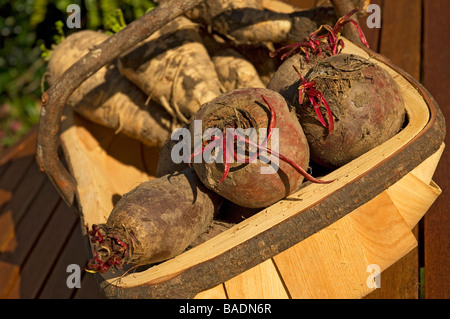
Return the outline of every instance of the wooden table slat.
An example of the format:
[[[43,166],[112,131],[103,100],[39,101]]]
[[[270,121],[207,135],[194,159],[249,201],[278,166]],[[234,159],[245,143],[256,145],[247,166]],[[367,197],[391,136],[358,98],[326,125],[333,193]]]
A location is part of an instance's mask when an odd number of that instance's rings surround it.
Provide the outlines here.
[[[16,228],[14,236],[4,248],[4,252],[0,256],[0,286],[0,297],[9,290],[11,286],[19,276],[20,269],[29,254],[32,250],[38,238],[45,228],[50,217],[54,211],[57,203],[61,200],[58,194],[54,191],[53,186],[48,179],[31,205],[22,223]]]
[[[0,217],[0,252],[3,251],[3,247],[11,238],[14,234],[15,228],[17,228],[24,215],[25,215],[30,204],[40,189],[46,179],[45,174],[38,170],[37,165],[35,164],[30,166],[14,193],[13,198],[3,206]]]
[[[39,293],[38,298],[43,299],[69,299],[75,293],[76,287],[68,287],[67,283],[68,277],[73,273],[66,270],[69,265],[73,265],[79,269],[80,279],[85,265],[87,261],[87,253],[84,248],[81,231],[77,224],[73,230],[63,250],[44,285],[43,290]],[[69,282],[74,283],[75,279]]]
[[[105,297],[101,292],[98,284],[96,280],[93,275],[94,274],[85,273],[83,277],[82,276],[81,288],[76,290],[73,296],[74,299],[104,299]]]
[[[425,280],[425,298],[439,298],[450,299],[450,238],[448,234],[450,225],[449,200],[450,183],[449,179],[450,173],[450,146],[449,134],[447,134],[446,143],[447,147],[442,156],[433,180],[441,187],[443,194],[434,204],[424,217],[424,258]],[[423,78],[425,87],[429,90],[439,105],[448,122],[450,118],[450,62],[450,36],[446,33],[450,28],[450,0],[424,0],[424,71]]]
[[[381,28],[369,28],[367,24],[367,21],[370,17],[372,13],[368,13],[363,17],[359,19],[359,23],[363,31],[371,50],[376,51],[374,52],[379,52],[379,51]],[[383,11],[383,1],[381,0],[371,0],[371,4],[379,5],[380,9],[381,14]],[[383,21],[381,18],[381,22]]]
[[[30,166],[32,165],[33,161],[32,157],[24,157],[7,163],[8,169],[4,173],[1,177],[0,182],[0,209],[2,209],[3,205],[7,203],[11,199],[13,191],[14,191],[27,171]]]
[[[73,228],[78,221],[76,217],[63,201],[60,201],[58,207],[55,212],[51,217],[44,231],[39,237],[34,248],[22,267],[19,280],[18,279],[6,298],[36,298],[42,286],[51,272],[57,259],[61,254],[64,247]]]

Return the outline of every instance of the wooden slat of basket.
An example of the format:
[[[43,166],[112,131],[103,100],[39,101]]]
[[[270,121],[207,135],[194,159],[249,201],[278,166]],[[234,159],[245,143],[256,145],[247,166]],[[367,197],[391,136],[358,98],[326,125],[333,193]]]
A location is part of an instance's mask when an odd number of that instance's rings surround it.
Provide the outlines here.
[[[366,281],[369,275],[368,266],[372,264],[378,265],[382,271],[391,265],[417,245],[416,240],[387,194],[383,193],[344,218],[279,255],[273,258],[293,298],[360,298],[371,292],[374,288],[367,286]]]
[[[435,183],[426,183],[412,174],[408,174],[398,183],[397,183],[387,190],[388,194],[392,197],[393,201],[398,208],[407,224],[411,229],[415,227],[431,206],[442,192],[442,191]]]
[[[416,226],[438,197],[441,195],[442,191],[432,180],[432,179],[445,148],[445,144],[443,143],[440,149],[399,181],[388,189],[387,192],[410,228],[412,229]]]
[[[382,271],[386,269],[417,246],[417,240],[413,234],[387,192],[383,193],[359,208],[347,217],[352,220],[354,228],[364,248],[365,255],[369,264],[375,264],[379,265]]]
[[[68,161],[73,173],[77,179],[77,195],[80,199],[79,203],[81,212],[89,212],[89,224],[98,224],[106,222],[108,216],[117,201],[122,195],[146,180],[152,178],[156,171],[157,151],[152,148],[143,147],[140,142],[125,137],[121,134],[114,134],[110,129],[90,122],[66,109],[65,117],[62,123],[62,138],[69,154]]]
[[[424,183],[429,184],[431,183],[437,169],[438,164],[441,159],[443,154],[446,147],[445,143],[443,143],[440,149],[412,171],[410,172],[418,178],[422,180]]]
[[[352,221],[348,218],[343,218],[333,224],[285,251],[274,257],[275,263],[292,298],[359,298],[372,290],[362,284],[366,281],[368,264],[365,257],[363,248],[355,231]]]
[[[272,259],[269,259],[227,281],[224,283],[228,298],[233,299],[287,299],[289,296],[286,290]]]
[[[196,295],[194,299],[227,299],[227,295],[223,284],[219,284],[219,285],[201,292]]]

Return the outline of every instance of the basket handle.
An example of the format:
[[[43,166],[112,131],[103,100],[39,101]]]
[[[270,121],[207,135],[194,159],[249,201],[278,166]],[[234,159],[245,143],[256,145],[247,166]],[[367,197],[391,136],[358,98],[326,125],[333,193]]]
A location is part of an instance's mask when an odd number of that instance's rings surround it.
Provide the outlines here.
[[[85,81],[101,68],[115,60],[119,55],[135,46],[140,42],[148,37],[170,21],[204,1],[205,0],[171,0],[163,3],[153,10],[137,19],[93,49],[64,72],[50,88],[43,93],[36,151],[36,159],[41,170],[45,172],[68,206],[72,206],[74,199],[76,187],[76,181],[59,159],[58,150],[60,143],[60,135],[61,119],[64,107],[72,93]]]

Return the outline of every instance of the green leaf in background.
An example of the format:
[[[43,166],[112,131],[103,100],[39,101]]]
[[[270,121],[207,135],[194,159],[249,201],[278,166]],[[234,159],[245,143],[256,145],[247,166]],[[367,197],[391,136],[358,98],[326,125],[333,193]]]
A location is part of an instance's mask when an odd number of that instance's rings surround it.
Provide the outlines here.
[[[126,22],[125,22],[122,10],[118,9],[114,10],[112,14],[111,14],[107,17],[106,18],[104,25],[105,30],[109,33],[111,34],[119,32],[119,31],[125,27],[126,27]]]
[[[65,36],[83,29],[101,30],[115,33],[156,6],[150,0],[16,0],[12,1],[0,0],[0,9],[2,13],[0,17],[0,150],[11,145],[39,121],[40,103],[40,96],[48,86],[43,79],[46,67],[46,63],[50,57],[53,46],[64,40]],[[70,29],[65,25],[67,18],[67,8],[68,4],[78,4],[81,9],[81,29]]]

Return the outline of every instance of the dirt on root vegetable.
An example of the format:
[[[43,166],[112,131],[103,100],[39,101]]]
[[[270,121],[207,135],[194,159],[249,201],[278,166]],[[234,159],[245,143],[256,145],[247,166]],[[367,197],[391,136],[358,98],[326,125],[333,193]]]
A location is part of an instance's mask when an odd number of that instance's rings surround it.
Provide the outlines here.
[[[331,132],[319,121],[314,107],[306,97],[301,105],[296,105],[299,118],[310,145],[312,159],[322,165],[333,168],[342,166],[391,138],[399,132],[404,124],[405,118],[405,107],[401,92],[397,84],[385,70],[368,60],[359,56],[346,54],[338,54],[317,63],[306,76],[306,81],[310,83],[314,82],[317,90],[321,92],[328,103],[331,110],[335,129]],[[320,111],[327,124],[330,124],[326,109],[321,105]]]
[[[94,122],[110,128],[117,132],[121,132],[150,146],[161,146],[170,135],[171,131],[180,124],[173,121],[172,117],[154,102],[146,103],[147,96],[129,80],[120,74],[117,65],[113,63],[100,69],[81,85],[69,98],[68,105],[84,117]],[[53,50],[47,68],[49,84],[53,84],[62,73],[90,50],[95,50],[95,46],[106,40],[109,36],[100,32],[82,30],[69,36]]]
[[[135,48],[121,57],[118,64],[121,73],[138,86],[148,97],[164,107],[175,118],[182,122],[187,123],[192,116],[199,109],[201,105],[221,94],[221,85],[213,63],[202,41],[197,25],[185,17],[180,16],[167,24]]]
[[[219,52],[212,56],[212,60],[215,66],[216,71],[225,91],[243,88],[256,87],[264,88],[265,86],[254,66],[243,56],[238,52],[231,48],[227,48],[220,52]]]
[[[264,4],[258,0],[213,0],[206,1],[185,14],[194,21],[207,25],[228,39],[236,45],[260,45],[264,43],[290,43],[299,41],[317,28],[317,24],[331,23],[337,19],[332,8],[319,7],[308,10],[297,10],[293,9],[291,13],[283,13],[265,9]]]

